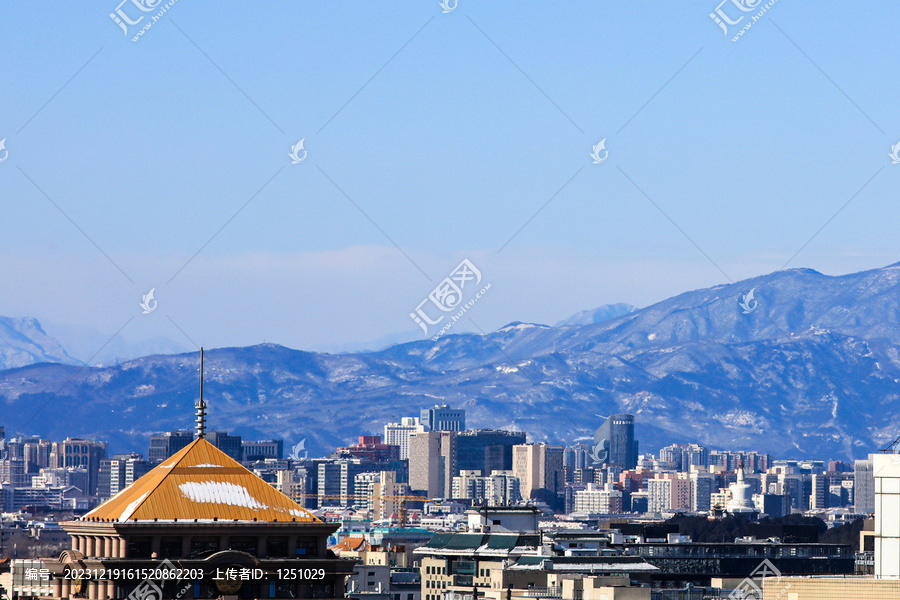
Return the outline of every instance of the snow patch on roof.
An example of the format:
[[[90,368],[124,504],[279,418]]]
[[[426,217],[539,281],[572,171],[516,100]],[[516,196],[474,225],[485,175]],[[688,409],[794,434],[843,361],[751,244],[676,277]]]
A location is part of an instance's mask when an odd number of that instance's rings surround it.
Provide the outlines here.
[[[204,481],[206,482],[185,482],[178,486],[183,495],[195,502],[222,504],[253,509],[265,509],[269,507],[255,499],[245,487],[227,482]]]
[[[126,522],[129,518],[135,511],[143,500],[146,498],[149,493],[149,491],[143,494],[136,500],[130,503],[121,514],[118,519],[118,522]]]
[[[211,467],[216,468],[222,468],[222,465],[206,463],[202,463],[202,464],[193,465],[189,468],[207,468]]]

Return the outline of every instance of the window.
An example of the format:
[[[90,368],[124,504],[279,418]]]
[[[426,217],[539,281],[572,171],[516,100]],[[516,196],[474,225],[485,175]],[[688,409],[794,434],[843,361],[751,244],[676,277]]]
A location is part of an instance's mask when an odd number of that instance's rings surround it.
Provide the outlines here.
[[[309,556],[307,557],[317,556],[317,545],[315,539],[298,539],[296,553],[297,556]]]
[[[229,539],[229,549],[247,553],[256,556],[257,554],[257,537],[244,537],[234,536]]]
[[[287,538],[283,537],[271,537],[267,539],[266,548],[266,556],[270,558],[285,558],[288,554],[288,549]]]
[[[127,558],[149,558],[151,554],[151,537],[133,537],[128,539],[127,544]]]
[[[162,537],[160,543],[160,558],[182,558],[182,537]]]
[[[195,537],[191,539],[190,553],[190,557],[196,557],[211,554],[219,550],[219,537]]]

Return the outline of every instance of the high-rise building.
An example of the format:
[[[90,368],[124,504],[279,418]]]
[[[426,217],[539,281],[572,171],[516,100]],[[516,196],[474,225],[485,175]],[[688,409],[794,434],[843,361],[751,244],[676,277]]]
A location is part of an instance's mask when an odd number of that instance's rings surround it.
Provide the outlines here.
[[[409,489],[426,492],[429,497],[446,497],[450,495],[452,490],[452,478],[457,474],[457,435],[455,431],[428,431],[409,434]]]
[[[465,409],[454,409],[450,408],[446,405],[436,405],[433,407],[420,410],[420,421],[425,427],[427,431],[454,431],[459,432],[465,430]]]
[[[380,471],[372,485],[372,520],[381,520],[390,518],[393,513],[400,513],[405,505],[405,497],[409,491],[408,484],[397,482],[397,473],[390,471]]]
[[[28,482],[28,478],[25,467],[25,460],[22,458],[7,458],[5,459],[0,459],[0,484],[7,484],[12,487],[25,487]]]
[[[621,514],[623,511],[623,495],[622,491],[615,489],[610,482],[601,487],[589,482],[584,491],[575,491],[574,512],[580,512],[598,514]]]
[[[596,431],[594,437],[594,443],[591,449],[589,458],[590,466],[611,465],[616,465],[626,469],[633,469],[637,466],[638,452],[638,444],[634,437],[634,416],[627,414],[611,415]]]
[[[830,481],[827,476],[822,474],[813,474],[811,477],[811,493],[809,499],[809,504],[810,510],[822,510],[829,507],[828,498]]]
[[[50,458],[50,466],[56,468],[80,466],[86,468],[88,475],[88,490],[83,490],[86,495],[96,495],[98,490],[100,467],[100,462],[107,457],[107,443],[77,438],[67,438],[62,442],[54,442],[51,447]]]
[[[152,437],[148,454],[148,459],[151,463],[155,464],[163,461],[191,443],[193,439],[193,432],[186,429],[180,429],[150,436]]]
[[[711,508],[711,503],[710,501],[712,493],[715,492],[715,477],[705,472],[698,471],[690,473],[691,491],[691,512],[708,512]]]
[[[101,461],[98,488],[98,496],[102,501],[113,496],[132,484],[138,479],[151,470],[152,466],[149,461],[145,461],[142,455],[135,453],[129,454],[117,454],[111,459],[105,459]]]
[[[270,459],[282,459],[284,442],[280,439],[262,440],[258,441],[242,440],[241,444],[242,448],[242,461],[249,462]]]
[[[49,440],[39,439],[37,440],[25,442],[23,448],[23,457],[26,462],[26,473],[38,473],[41,468],[50,468],[50,456],[52,448],[52,442]]]
[[[400,447],[400,459],[405,460],[409,458],[409,436],[411,433],[424,432],[426,428],[420,422],[419,417],[402,417],[400,423],[387,423],[384,427],[384,444],[393,445]]]
[[[551,446],[543,443],[517,445],[513,447],[513,474],[519,479],[522,498],[545,502],[552,507],[561,509],[564,505],[564,492],[565,488],[563,464],[564,447],[560,446]]]
[[[674,469],[685,472],[689,472],[691,466],[696,466],[705,467],[709,465],[709,451],[701,445],[697,444],[682,444],[673,444],[660,450],[660,460],[669,463]]]
[[[460,432],[457,436],[458,470],[477,470],[484,474],[494,471],[507,471],[512,469],[512,446],[526,444],[526,433],[522,432],[483,429]]]
[[[900,578],[900,465],[895,454],[876,454],[869,457],[875,482],[874,488],[875,522],[875,549],[875,578],[896,579]]]
[[[243,457],[242,437],[238,435],[231,435],[226,432],[214,431],[208,431],[205,435],[206,439],[219,449],[223,451],[228,456],[237,461],[241,461]]]
[[[856,513],[871,513],[875,512],[875,477],[873,469],[873,455],[869,455],[868,459],[864,460],[856,460],[854,464],[854,505]]]
[[[657,473],[653,479],[647,480],[648,503],[648,512],[660,512],[666,510],[691,510],[691,481],[682,473]]]

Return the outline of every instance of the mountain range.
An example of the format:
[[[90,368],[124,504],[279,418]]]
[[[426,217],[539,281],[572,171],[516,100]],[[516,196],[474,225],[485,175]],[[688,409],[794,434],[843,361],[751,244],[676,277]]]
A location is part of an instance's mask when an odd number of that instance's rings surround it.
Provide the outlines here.
[[[634,413],[641,451],[654,453],[673,442],[698,442],[714,449],[756,449],[780,458],[853,459],[874,452],[900,435],[900,263],[883,268],[834,277],[808,269],[786,270],[730,284],[684,293],[642,309],[617,304],[579,314],[555,326],[515,322],[485,335],[461,334],[400,344],[379,351],[344,354],[311,353],[269,344],[207,351],[205,386],[211,427],[240,433],[245,439],[283,437],[288,447],[304,439],[311,455],[324,454],[365,434],[379,434],[384,423],[437,403],[465,408],[468,427],[517,429],[528,432],[529,440],[566,444],[586,442],[608,414]],[[148,356],[105,368],[72,365],[61,348],[40,350],[19,339],[21,352],[41,362],[0,371],[0,420],[9,435],[19,432],[57,439],[74,434],[109,440],[114,451],[145,450],[152,432],[191,426],[198,376],[198,353]]]

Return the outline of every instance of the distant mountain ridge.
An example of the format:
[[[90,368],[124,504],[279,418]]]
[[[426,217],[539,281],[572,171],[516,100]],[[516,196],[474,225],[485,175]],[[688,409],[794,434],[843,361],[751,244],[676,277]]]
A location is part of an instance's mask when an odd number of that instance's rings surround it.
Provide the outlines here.
[[[514,323],[486,335],[464,334],[399,344],[378,352],[336,355],[298,351],[270,344],[208,351],[206,389],[212,427],[239,432],[245,437],[282,437],[290,447],[304,439],[311,455],[328,451],[364,433],[377,434],[392,416],[415,415],[421,407],[443,402],[466,409],[468,426],[527,430],[530,440],[569,444],[587,440],[606,414],[633,413],[642,452],[655,452],[671,442],[699,442],[713,448],[756,449],[781,457],[858,458],[877,450],[900,433],[900,264],[834,278],[808,269],[794,269],[690,292],[596,323],[554,326]],[[198,356],[194,353],[147,357],[104,368],[82,368],[60,364],[38,364],[0,372],[0,404],[8,434],[24,429],[48,437],[92,435],[113,441],[114,448],[145,451],[150,432],[190,426],[198,374]],[[739,304],[752,289],[756,304]]]
[[[0,317],[0,367],[5,369],[43,362],[56,362],[66,364],[79,364],[77,360],[68,355],[59,342],[46,334],[37,320],[33,318],[18,318]]]
[[[620,316],[636,311],[637,307],[624,303],[617,303],[615,304],[608,304],[595,309],[582,311],[579,312],[566,319],[556,323],[556,327],[571,325],[587,325],[607,321]]]

